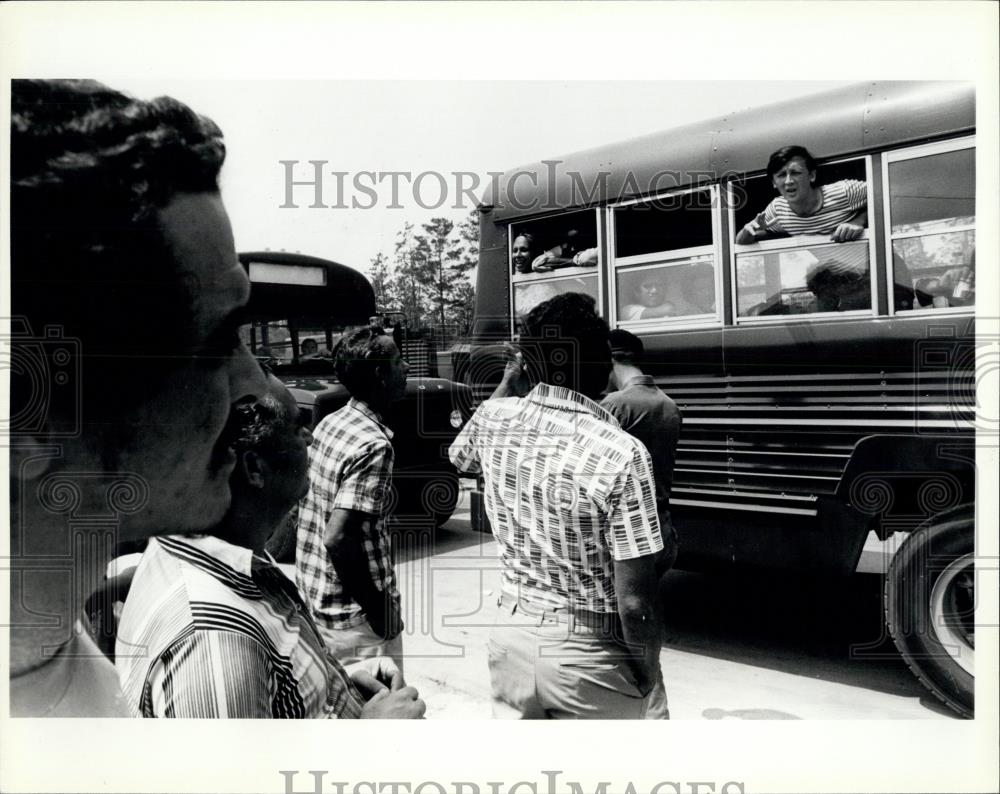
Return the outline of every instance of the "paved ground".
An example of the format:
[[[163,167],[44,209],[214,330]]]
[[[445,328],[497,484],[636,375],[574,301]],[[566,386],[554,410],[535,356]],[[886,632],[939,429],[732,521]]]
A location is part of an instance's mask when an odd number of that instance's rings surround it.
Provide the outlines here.
[[[934,700],[913,677],[882,632],[881,588],[882,544],[873,538],[868,545],[857,575],[839,586],[756,574],[736,578],[671,571],[661,587],[668,613],[662,662],[673,719],[951,719],[951,714]],[[466,498],[455,517],[434,534],[402,536],[398,569],[408,630],[405,637],[407,680],[419,688],[432,719],[490,718],[489,691],[485,644],[499,583],[493,537],[471,531]]]

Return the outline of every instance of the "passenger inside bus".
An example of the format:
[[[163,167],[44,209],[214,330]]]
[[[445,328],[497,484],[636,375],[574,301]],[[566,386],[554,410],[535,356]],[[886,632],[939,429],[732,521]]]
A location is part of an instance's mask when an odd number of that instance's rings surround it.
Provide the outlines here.
[[[856,267],[850,266],[836,259],[828,259],[816,266],[807,276],[806,285],[816,298],[815,312],[837,312],[869,309],[871,305],[870,281],[867,270],[863,271]]]
[[[533,251],[535,250],[535,243],[534,236],[529,233],[518,234],[512,244],[511,261],[513,273],[528,273],[532,272]]]
[[[714,267],[705,261],[688,266],[683,278],[680,283],[681,301],[677,302],[678,315],[684,315],[714,313],[716,309]]]
[[[677,306],[672,302],[667,300],[667,291],[663,274],[658,272],[650,272],[642,277],[635,285],[633,292],[633,302],[625,305],[620,310],[619,319],[628,321],[652,319],[677,316],[679,312]]]
[[[583,248],[582,238],[579,229],[573,228],[567,231],[564,241],[550,248],[533,260],[532,269],[536,272],[549,272],[555,269],[578,266],[593,266],[597,264],[598,256],[598,248],[594,247]]]
[[[317,357],[319,354],[318,344],[315,339],[307,338],[302,342],[301,349],[301,358],[303,360]]]
[[[846,179],[826,185],[817,185],[817,165],[811,154],[801,145],[784,146],[772,154],[767,165],[767,175],[779,196],[752,220],[743,226],[736,238],[737,244],[751,244],[775,234],[802,235],[829,235],[834,242],[846,242],[859,239],[867,225],[867,191],[865,181]]]

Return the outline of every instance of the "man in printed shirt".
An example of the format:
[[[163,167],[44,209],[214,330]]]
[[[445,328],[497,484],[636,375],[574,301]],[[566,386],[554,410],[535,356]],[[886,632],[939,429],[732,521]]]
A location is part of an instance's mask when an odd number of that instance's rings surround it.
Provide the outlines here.
[[[373,325],[347,331],[336,348],[335,368],[338,379],[352,395],[346,406],[321,420],[314,430],[315,443],[310,450],[310,489],[299,505],[296,557],[296,580],[311,606],[313,614],[329,649],[344,664],[377,655],[387,655],[403,668],[401,605],[391,558],[386,522],[393,462],[392,432],[384,421],[392,402],[405,394],[407,366],[393,340],[381,326]]]
[[[296,588],[263,550],[268,537],[307,488],[309,430],[303,426],[296,403],[284,385],[272,376],[268,380],[268,393],[256,403],[239,406],[233,414],[239,418],[238,465],[232,478],[233,504],[225,519],[207,536],[169,536],[152,539],[139,565],[121,619],[115,658],[123,689],[133,714],[148,717],[259,717],[420,718],[425,707],[390,659],[374,658],[346,670],[329,654]]]
[[[526,318],[521,351],[509,364],[493,398],[483,403],[452,445],[449,457],[460,470],[483,473],[486,506],[502,561],[502,591],[497,619],[488,641],[494,716],[520,718],[667,718],[667,705],[659,663],[660,636],[654,603],[657,579],[653,560],[663,546],[658,523],[649,454],[640,443],[622,430],[613,416],[593,401],[607,383],[610,366],[607,324],[597,315],[592,297],[573,293],[559,295],[533,309]],[[523,373],[523,355],[538,383],[521,399]]]

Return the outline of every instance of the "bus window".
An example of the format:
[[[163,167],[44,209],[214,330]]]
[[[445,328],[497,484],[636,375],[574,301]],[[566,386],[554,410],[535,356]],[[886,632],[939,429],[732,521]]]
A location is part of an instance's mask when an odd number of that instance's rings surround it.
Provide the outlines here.
[[[679,263],[616,270],[616,286],[618,298],[618,319],[625,322],[715,314],[715,272],[713,264],[713,257],[709,255],[687,259]]]
[[[710,190],[706,189],[659,197],[652,201],[627,205],[615,209],[614,215],[615,229],[615,256],[619,258],[712,245],[712,211]]]
[[[739,230],[759,215],[778,194],[769,177],[763,175],[749,178],[732,186],[737,201],[734,214],[735,230]],[[867,182],[867,168],[865,159],[853,159],[831,163],[820,164],[817,169],[816,186],[828,185],[845,180],[854,180]],[[782,233],[770,233],[766,239],[779,239],[788,237]]]
[[[648,201],[630,203],[613,208],[616,317],[619,324],[637,323],[664,324],[682,318],[688,323],[694,318],[703,322],[717,319],[717,279],[713,232],[716,208],[717,188],[711,187],[656,197]]]
[[[862,240],[857,242],[786,247],[759,253],[741,254],[737,257],[736,276],[737,317],[742,318],[779,315],[805,315],[872,310],[872,299],[868,242]]]
[[[888,207],[893,273],[897,291],[911,289],[912,303],[908,305],[897,300],[895,310],[937,309],[973,306],[975,302],[975,150],[969,141],[957,143],[924,146],[887,155]]]
[[[597,275],[538,280],[514,284],[514,316],[519,320],[529,313],[535,306],[557,295],[570,292],[577,292],[589,295],[598,303],[598,311],[600,311],[600,305]]]
[[[557,270],[578,266],[578,255],[586,255],[582,267],[597,265],[597,216],[593,210],[582,210],[540,219],[512,226],[510,230],[510,268],[516,279],[528,276],[542,277]],[[533,267],[543,255],[547,260]]]

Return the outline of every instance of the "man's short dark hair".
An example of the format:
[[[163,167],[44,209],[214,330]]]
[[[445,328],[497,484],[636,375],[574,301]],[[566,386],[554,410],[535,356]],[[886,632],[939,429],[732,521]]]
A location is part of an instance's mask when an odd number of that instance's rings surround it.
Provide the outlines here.
[[[355,398],[365,399],[374,394],[380,384],[377,370],[379,366],[386,366],[391,352],[382,339],[387,333],[381,325],[372,324],[346,330],[336,347],[334,364],[337,378]]]
[[[521,343],[536,379],[549,384],[568,387],[589,396],[597,396],[606,385],[611,363],[607,324],[597,312],[594,297],[581,293],[564,293],[535,306],[524,319]]]
[[[609,338],[612,360],[618,362],[639,364],[642,360],[644,353],[644,346],[640,338],[634,334],[624,329],[614,329],[610,331]]]
[[[83,408],[88,418],[114,417],[124,408],[141,403],[156,386],[156,374],[170,367],[170,356],[177,354],[182,331],[176,318],[188,316],[193,285],[179,282],[172,252],[159,224],[158,213],[179,193],[218,192],[218,175],[226,153],[218,126],[172,98],[139,101],[92,81],[13,80],[12,87],[11,190],[11,295],[13,316],[25,318],[34,337],[44,337],[47,325],[78,342],[83,354]],[[28,377],[12,378],[14,411],[38,396]],[[49,413],[58,417],[74,406],[52,404]]]
[[[772,177],[791,160],[797,157],[802,158],[805,163],[807,170],[811,172],[817,170],[817,163],[810,153],[805,147],[798,145],[789,145],[781,148],[773,153],[769,158],[766,171],[768,178]]]

